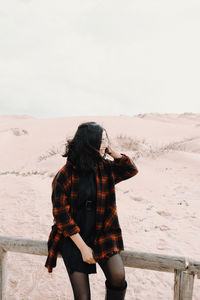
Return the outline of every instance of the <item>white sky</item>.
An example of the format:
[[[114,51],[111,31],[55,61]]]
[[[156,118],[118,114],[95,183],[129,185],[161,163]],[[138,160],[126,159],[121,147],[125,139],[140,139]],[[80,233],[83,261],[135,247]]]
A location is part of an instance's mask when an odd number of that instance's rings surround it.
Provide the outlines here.
[[[67,116],[92,115],[134,115],[140,113],[169,113],[200,112],[200,41],[199,37],[200,29],[200,0],[129,0],[125,1],[113,0],[75,0],[71,1],[61,0],[57,1],[47,0],[10,0],[2,2],[0,12],[0,114],[26,114],[41,118]]]

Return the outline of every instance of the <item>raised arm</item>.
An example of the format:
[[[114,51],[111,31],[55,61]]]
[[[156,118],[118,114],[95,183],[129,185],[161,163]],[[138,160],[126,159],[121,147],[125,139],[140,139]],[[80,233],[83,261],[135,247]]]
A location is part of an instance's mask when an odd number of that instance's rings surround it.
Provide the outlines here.
[[[125,154],[121,153],[119,153],[110,148],[108,148],[107,153],[114,158],[114,161],[108,160],[107,159],[107,163],[109,163],[111,167],[114,178],[115,184],[116,184],[122,181],[130,178],[134,176],[139,172],[135,164],[132,159]]]

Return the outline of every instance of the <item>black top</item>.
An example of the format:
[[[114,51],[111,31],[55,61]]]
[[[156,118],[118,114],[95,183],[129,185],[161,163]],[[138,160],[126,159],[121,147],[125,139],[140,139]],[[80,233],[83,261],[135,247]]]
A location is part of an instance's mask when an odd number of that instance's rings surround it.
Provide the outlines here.
[[[80,229],[80,233],[79,233],[88,246],[92,248],[94,237],[95,239],[96,217],[96,201],[97,197],[96,182],[96,177],[94,171],[86,174],[79,173],[80,177],[79,186],[79,194],[76,205],[75,203],[77,213],[74,219]],[[91,273],[96,273],[96,264],[89,264],[83,261],[81,253],[79,249],[70,237],[63,237],[60,248],[61,252],[65,265],[69,268],[70,272],[77,271],[83,272],[88,274]],[[88,206],[86,208],[86,201]]]
[[[81,236],[88,245],[92,245],[93,239],[95,234],[96,216],[96,198],[97,193],[96,186],[96,178],[95,173],[91,172],[87,174],[80,173],[79,192],[79,194],[77,203],[76,208],[77,212],[75,221],[80,228],[80,234]]]

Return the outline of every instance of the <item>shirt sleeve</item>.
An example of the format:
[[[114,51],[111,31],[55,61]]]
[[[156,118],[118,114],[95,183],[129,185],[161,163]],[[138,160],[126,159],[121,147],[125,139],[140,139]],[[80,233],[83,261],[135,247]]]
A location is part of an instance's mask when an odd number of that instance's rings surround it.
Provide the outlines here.
[[[53,208],[54,223],[63,234],[66,238],[67,237],[76,233],[80,232],[80,229],[72,217],[70,213],[70,205],[68,200],[68,196],[66,194],[66,189],[61,178],[65,175],[61,174],[59,177],[59,172],[54,178],[53,182],[52,183],[52,198],[51,196]]]
[[[134,176],[139,172],[135,164],[132,159],[125,154],[121,153],[120,154],[122,155],[121,158],[117,158],[113,160],[115,161],[108,160],[111,167],[113,176],[114,176],[114,180],[115,184],[116,184],[122,181],[130,178]]]

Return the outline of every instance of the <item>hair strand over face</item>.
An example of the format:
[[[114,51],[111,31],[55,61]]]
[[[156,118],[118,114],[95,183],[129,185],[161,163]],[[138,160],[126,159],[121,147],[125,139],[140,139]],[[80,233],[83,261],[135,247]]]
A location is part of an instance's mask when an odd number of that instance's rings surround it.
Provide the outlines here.
[[[106,130],[100,125],[95,122],[84,122],[79,125],[77,131],[72,139],[67,139],[67,142],[65,146],[65,153],[61,156],[67,157],[73,165],[75,165],[78,170],[84,172],[95,171],[97,167],[98,161],[99,161],[105,158],[105,153],[103,157],[102,157],[99,151],[101,146],[102,136],[104,130],[109,141],[109,139]]]

